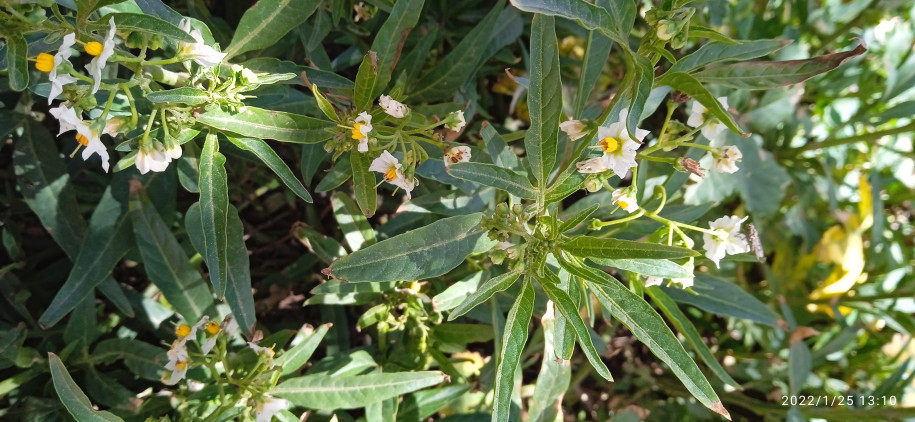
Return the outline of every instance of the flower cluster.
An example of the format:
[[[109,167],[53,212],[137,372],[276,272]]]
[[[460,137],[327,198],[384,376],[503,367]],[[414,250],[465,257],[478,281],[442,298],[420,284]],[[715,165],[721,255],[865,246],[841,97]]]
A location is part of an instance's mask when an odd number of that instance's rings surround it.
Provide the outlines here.
[[[220,333],[230,339],[238,330],[237,321],[230,316],[225,318],[221,324],[214,321],[210,321],[208,316],[204,316],[193,326],[183,323],[178,325],[175,330],[176,337],[167,353],[168,361],[164,368],[168,371],[164,374],[163,383],[173,386],[185,377],[190,364],[190,355],[187,348],[188,339],[197,342],[200,348],[201,357],[205,358],[215,346]],[[203,328],[203,340],[201,341],[198,332]]]

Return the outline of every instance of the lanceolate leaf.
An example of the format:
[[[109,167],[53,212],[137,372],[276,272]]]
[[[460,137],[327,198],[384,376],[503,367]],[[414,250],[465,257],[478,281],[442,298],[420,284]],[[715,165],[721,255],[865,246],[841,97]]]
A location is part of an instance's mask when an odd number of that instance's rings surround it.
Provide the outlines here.
[[[427,226],[398,235],[336,260],[324,273],[344,281],[355,282],[378,282],[404,280],[415,280],[442,275],[459,265],[473,250],[478,240],[484,232],[479,224],[483,214],[475,213],[467,215],[452,217],[439,220]]]
[[[377,373],[356,376],[308,375],[284,381],[272,390],[270,394],[290,400],[294,405],[312,409],[328,410],[360,408],[370,404],[398,396],[443,382],[447,378],[444,373],[432,371],[421,371],[417,372]]]
[[[217,135],[211,132],[207,137],[200,158],[200,177],[199,181],[201,222],[203,230],[204,246],[202,254],[205,259],[209,273],[209,277],[217,296],[222,297],[226,288],[225,284],[228,270],[227,253],[228,196],[227,175],[224,167],[225,158],[219,151]]]
[[[341,192],[332,195],[331,200],[334,212],[334,216],[339,225],[344,237],[351,250],[357,250],[361,249],[365,246],[376,243],[376,239],[374,231],[365,216],[360,212],[358,207],[349,196]]]
[[[625,49],[629,50],[628,38],[634,22],[636,12],[635,1],[631,0],[616,0],[610,2],[610,6],[607,10],[583,0],[511,0],[512,5],[524,11],[551,16],[558,16],[575,21],[587,29],[592,30],[597,30],[621,45]]]
[[[88,231],[76,257],[73,268],[64,284],[38,322],[48,328],[58,322],[78,304],[92,293],[95,287],[108,277],[115,265],[130,248],[132,241],[126,189],[117,199],[112,193],[112,184],[104,193],[91,218]],[[126,187],[126,177],[116,177],[114,183],[121,183],[121,187]]]
[[[609,55],[613,44],[610,39],[596,30],[590,30],[588,33],[585,56],[582,58],[581,73],[576,94],[574,117],[581,118],[581,114],[584,110],[588,99],[601,73]],[[602,0],[595,3],[600,7],[608,8],[612,0]]]
[[[866,48],[862,44],[851,50],[802,60],[746,62],[722,65],[706,69],[693,74],[698,81],[704,84],[716,84],[722,86],[741,89],[768,89],[802,82],[814,76],[833,70],[847,61],[866,52]]]
[[[388,84],[401,53],[402,48],[408,34],[417,23],[424,4],[424,0],[402,0],[394,3],[389,16],[376,34],[370,50],[376,52],[378,56],[378,79],[376,83],[377,91],[373,92],[373,97],[381,94]]]
[[[564,268],[572,274],[586,280],[592,292],[606,309],[618,320],[622,323],[661,360],[666,363],[691,393],[703,404],[711,410],[729,419],[729,414],[707,380],[691,357],[687,353],[679,341],[656,311],[643,299],[633,293],[610,275],[592,268],[560,261]]]
[[[608,369],[601,359],[600,353],[595,349],[588,330],[579,313],[579,309],[566,292],[559,287],[560,281],[556,275],[548,270],[543,272],[544,278],[540,284],[546,294],[553,302],[556,309],[560,311],[573,328],[581,347],[592,366],[603,378],[609,381],[613,381],[613,378]]]
[[[94,409],[92,404],[89,399],[74,381],[67,371],[65,366],[57,355],[53,353],[48,353],[48,359],[54,387],[64,406],[77,421],[86,421],[90,422],[103,421],[123,421],[122,419],[106,411],[99,411]]]
[[[308,361],[318,346],[332,324],[328,323],[320,326],[310,334],[301,342],[295,346],[287,350],[274,361],[277,366],[282,367],[281,374],[288,375],[296,372]]]
[[[654,82],[654,69],[652,64],[648,59],[637,54],[631,54],[635,75],[630,93],[630,104],[628,118],[626,123],[629,133],[634,135],[639,122],[642,118],[642,114],[651,92]]]
[[[698,274],[695,280],[695,284],[692,288],[697,294],[686,292],[678,288],[662,288],[669,296],[678,302],[685,303],[706,311],[722,315],[751,320],[772,327],[777,327],[780,317],[764,303],[733,283],[703,274]]]
[[[134,32],[140,32],[160,36],[177,41],[181,41],[191,43],[195,42],[194,38],[176,26],[168,22],[153,16],[144,14],[124,13],[115,13],[106,15],[101,19],[93,23],[90,27],[100,32],[109,30],[109,19],[113,17],[117,29]]]
[[[637,242],[633,241],[609,238],[600,238],[585,236],[580,236],[560,245],[560,248],[577,256],[616,259],[631,259],[635,258],[650,259],[674,259],[700,255],[696,252],[689,249],[658,244]]]
[[[209,96],[206,91],[198,88],[188,87],[175,88],[177,89],[156,91],[146,94],[146,99],[153,103],[179,103],[193,106],[203,104],[209,101]]]
[[[532,316],[535,296],[533,286],[529,280],[525,280],[519,294],[506,319],[494,389],[494,406],[491,421],[497,422],[510,420],[510,412],[512,401],[512,393],[515,387],[514,383],[515,373],[518,369],[520,358],[528,336],[528,326]]]
[[[594,258],[591,260],[602,266],[606,266],[636,273],[641,275],[665,278],[682,278],[691,276],[693,273],[685,269],[684,267],[666,259],[606,259]]]
[[[131,193],[130,207],[135,237],[146,272],[151,280],[159,289],[171,305],[187,320],[198,320],[212,304],[213,300],[210,291],[198,272],[191,267],[183,249],[144,194],[139,192]]]
[[[325,129],[335,126],[333,122],[290,113],[266,110],[249,106],[237,113],[228,112],[218,109],[208,111],[198,117],[198,122],[221,130],[232,132],[245,136],[261,139],[274,139],[279,141],[308,144],[322,142],[327,139]]]
[[[243,137],[227,136],[228,139],[235,145],[240,148],[251,152],[255,155],[277,175],[290,190],[305,201],[311,203],[313,198],[287,165],[266,142],[260,139]]]
[[[7,46],[6,53],[8,76],[10,88],[16,91],[22,91],[28,87],[29,83],[29,73],[27,57],[28,55],[28,44],[21,34],[14,34],[5,36]]]
[[[354,151],[350,153],[350,164],[352,172],[356,201],[365,216],[370,217],[375,214],[377,206],[377,193],[375,173],[369,170],[370,165],[370,161],[366,154]]]
[[[452,164],[448,169],[448,173],[455,177],[493,187],[500,189],[523,199],[537,199],[537,191],[526,177],[506,168],[490,164],[470,162]]]
[[[462,302],[449,313],[448,321],[451,321],[462,315],[463,315],[490,298],[496,293],[503,291],[511,286],[520,275],[519,271],[513,271],[492,278],[483,283],[477,290],[472,293]]]
[[[322,1],[318,0],[260,0],[247,10],[240,21],[230,44],[225,50],[229,58],[248,51],[261,49],[273,45],[291,30],[299,25],[312,15]]]
[[[658,85],[667,85],[688,95],[700,103],[731,130],[741,134],[746,134],[737,125],[733,117],[705,87],[695,78],[688,74],[679,72],[665,74],[662,78],[658,80]]]
[[[377,52],[369,51],[364,57],[357,73],[354,92],[354,104],[357,111],[367,111],[371,109],[375,91],[378,80],[378,63]]]
[[[553,16],[538,15],[534,17],[531,32],[531,58],[530,69],[531,81],[528,97],[531,125],[526,134],[524,144],[532,172],[539,183],[540,192],[546,191],[548,179],[556,162],[559,118],[561,112],[562,102],[558,47]]]
[[[719,42],[709,42],[694,52],[682,58],[669,69],[668,73],[679,72],[690,72],[703,66],[724,61],[736,61],[765,56],[781,49],[788,45],[791,41],[764,39],[744,41],[738,44]]]

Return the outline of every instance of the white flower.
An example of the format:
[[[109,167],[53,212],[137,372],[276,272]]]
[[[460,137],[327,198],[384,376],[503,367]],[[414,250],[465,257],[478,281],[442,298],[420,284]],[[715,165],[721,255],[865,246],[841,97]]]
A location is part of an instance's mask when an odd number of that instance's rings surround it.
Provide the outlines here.
[[[214,321],[210,321],[204,326],[206,334],[206,339],[202,345],[201,343],[201,349],[203,354],[206,355],[210,352],[215,345],[219,334],[221,330],[220,324]]]
[[[459,110],[449,114],[444,121],[446,121],[445,126],[449,129],[456,132],[460,132],[464,127],[466,123],[463,110]]]
[[[387,95],[381,95],[379,99],[379,104],[384,110],[387,114],[393,117],[398,118],[403,118],[409,113],[409,109],[403,104],[395,100],[391,97]]]
[[[57,52],[53,58],[53,67],[49,73],[49,80],[51,87],[48,99],[49,106],[55,98],[63,92],[63,86],[75,82],[76,78],[68,74],[57,74],[58,66],[69,59],[72,52],[71,49],[75,42],[75,33],[71,33],[63,37],[63,41]]]
[[[247,342],[248,345],[256,354],[266,356],[267,362],[267,366],[271,369],[274,365],[273,358],[275,353],[272,347],[262,347],[252,342]]]
[[[50,113],[59,120],[60,129],[58,136],[63,133],[74,129],[77,133],[76,137],[78,142],[85,147],[82,154],[82,159],[87,160],[92,154],[98,154],[102,161],[102,167],[107,173],[109,169],[109,155],[105,146],[100,139],[100,134],[98,130],[91,127],[77,116],[75,110],[64,105],[50,109]]]
[[[93,95],[98,91],[100,84],[102,71],[106,65],[107,61],[114,52],[114,36],[116,32],[116,29],[113,16],[109,20],[110,28],[105,38],[101,52],[86,65],[86,68],[95,81],[92,92]]]
[[[632,213],[638,210],[639,208],[636,198],[634,196],[630,196],[628,190],[618,189],[612,192],[611,197],[612,202],[620,206],[621,208],[629,213]]]
[[[227,316],[223,322],[222,329],[226,336],[230,338],[238,331],[239,327],[237,320],[231,316]]]
[[[150,171],[157,172],[162,172],[166,170],[172,158],[166,151],[165,147],[161,143],[155,142],[146,147],[141,146],[135,158],[135,165],[142,175]]]
[[[210,67],[218,64],[223,61],[227,53],[222,53],[207,45],[205,43],[200,30],[195,29],[191,30],[191,21],[185,18],[179,23],[179,28],[190,35],[197,42],[191,43],[178,41],[178,55],[193,60],[203,67]]]
[[[372,115],[366,112],[362,112],[356,117],[354,126],[352,130],[352,138],[359,141],[357,148],[358,152],[368,152],[368,147],[369,133],[374,129],[371,123],[372,119]]]
[[[370,164],[369,170],[381,173],[385,182],[392,184],[402,189],[406,192],[408,199],[411,199],[411,191],[418,185],[418,181],[414,179],[408,181],[405,176],[402,170],[402,166],[398,160],[386,150]]]
[[[168,379],[162,382],[168,385],[174,385],[183,378],[185,378],[188,367],[188,352],[186,346],[186,339],[182,338],[174,341],[171,348],[167,353],[168,361],[164,369],[171,371]]]
[[[164,153],[169,157],[174,160],[180,158],[182,155],[182,148],[180,144],[175,143],[172,147],[164,149]]]
[[[264,400],[258,402],[255,411],[256,422],[268,422],[272,421],[274,414],[281,410],[288,409],[291,403],[284,399],[276,398],[269,396],[265,396]]]
[[[679,284],[684,288],[688,288],[693,286],[694,284],[694,279],[695,275],[687,277],[671,279],[671,282]]]
[[[716,155],[714,166],[715,170],[719,172],[729,173],[733,174],[739,170],[735,163],[742,158],[742,154],[738,148],[734,146],[726,146],[720,153],[720,155]]]
[[[654,276],[650,276],[646,278],[645,283],[645,287],[658,286],[662,284],[663,278]]]
[[[458,146],[447,149],[443,157],[446,168],[453,164],[464,162],[469,162],[471,157],[471,149],[467,146]]]
[[[566,133],[571,141],[575,141],[581,138],[587,134],[587,126],[582,122],[578,120],[569,120],[559,124],[559,129]]]
[[[606,161],[604,157],[600,156],[576,163],[576,168],[577,166],[579,172],[588,174],[593,173],[601,173],[607,171],[608,169],[606,166]]]
[[[624,178],[630,169],[637,166],[635,158],[639,144],[649,132],[647,130],[637,129],[635,134],[638,141],[631,138],[626,126],[629,111],[624,109],[620,113],[617,122],[611,124],[607,127],[598,127],[599,148],[603,151],[603,170],[610,169],[620,178]],[[595,168],[595,171],[581,170],[583,166],[579,165],[579,173],[596,173],[596,169],[601,167],[592,163],[591,166]],[[580,164],[592,162],[589,160]]]
[[[737,254],[747,252],[750,250],[746,237],[740,233],[741,223],[749,217],[741,219],[736,216],[725,216],[709,223],[710,227],[716,234],[704,233],[703,236],[704,243],[703,247],[707,251],[705,255],[719,267],[719,261],[727,255]]]
[[[697,101],[693,101],[691,113],[687,121],[687,125],[694,128],[702,126],[701,132],[708,140],[713,141],[717,138],[720,133],[726,129],[725,125],[716,119],[713,121],[709,119],[712,116],[707,116],[707,109]],[[728,108],[727,97],[718,97],[717,99],[722,106],[726,109]]]

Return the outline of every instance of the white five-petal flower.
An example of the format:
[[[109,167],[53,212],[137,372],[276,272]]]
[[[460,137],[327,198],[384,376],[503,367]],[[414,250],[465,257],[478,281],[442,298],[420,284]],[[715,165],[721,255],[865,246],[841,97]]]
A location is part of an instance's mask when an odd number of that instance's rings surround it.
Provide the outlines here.
[[[716,155],[714,165],[715,171],[733,174],[739,170],[736,164],[742,157],[742,154],[736,146],[727,146]]]
[[[693,101],[691,113],[688,118],[687,125],[694,128],[702,126],[701,133],[710,141],[714,142],[718,136],[726,129],[726,125],[711,116],[708,116],[708,110],[701,104],[697,101]],[[728,108],[727,97],[717,97],[718,102],[726,109]]]
[[[459,110],[449,114],[444,121],[446,121],[445,126],[449,129],[456,132],[460,132],[464,127],[466,123],[463,110]]]
[[[150,171],[157,172],[162,172],[166,170],[172,159],[170,155],[166,153],[166,149],[161,143],[153,142],[148,146],[139,148],[138,152],[135,158],[135,165],[141,174],[145,174]]]
[[[85,147],[81,156],[85,160],[94,154],[98,154],[102,161],[102,167],[107,173],[109,169],[109,155],[105,146],[100,139],[100,134],[98,130],[93,128],[79,117],[74,109],[65,106],[62,103],[60,106],[50,109],[50,113],[59,121],[60,129],[58,136],[63,133],[74,129],[77,133],[76,137],[78,142]]]
[[[63,37],[62,43],[54,57],[54,62],[53,67],[49,73],[49,80],[51,87],[48,99],[49,106],[55,98],[63,92],[63,86],[75,82],[76,78],[68,74],[62,74],[58,75],[58,68],[63,62],[68,61],[72,52],[71,48],[75,43],[75,33],[71,33]]]
[[[406,192],[408,200],[411,198],[411,192],[418,184],[418,180],[414,179],[408,181],[402,169],[402,166],[396,158],[386,150],[370,164],[369,170],[381,173],[385,181],[402,189]]]
[[[205,44],[200,30],[196,29],[191,30],[191,21],[185,18],[179,23],[179,28],[190,35],[195,41],[194,43],[182,42],[178,42],[178,55],[193,60],[203,67],[210,67],[216,65],[222,62],[227,54],[218,51],[214,48]]]
[[[617,189],[612,192],[611,197],[612,202],[616,204],[629,213],[633,213],[639,209],[639,206],[635,197],[631,195],[629,190]]]
[[[352,131],[352,138],[358,141],[357,151],[362,152],[367,152],[368,150],[369,133],[373,130],[372,122],[372,115],[366,112],[361,112],[354,121],[355,122]]]
[[[263,401],[258,401],[255,410],[255,416],[256,422],[268,422],[272,421],[274,415],[281,410],[289,408],[290,404],[287,400],[270,396],[264,396]]]
[[[746,237],[741,232],[741,223],[745,221],[748,217],[741,219],[736,216],[726,216],[717,219],[709,223],[710,228],[714,231],[715,234],[707,233],[703,234],[704,245],[703,246],[706,251],[706,257],[712,261],[719,267],[719,261],[727,255],[737,254],[747,252],[750,250]]]
[[[106,65],[108,60],[114,52],[114,36],[116,32],[115,22],[113,16],[109,20],[109,24],[110,28],[105,38],[101,52],[86,65],[86,68],[94,80],[94,84],[92,94],[94,94],[98,91],[100,84],[102,71]]]
[[[469,162],[471,158],[471,149],[467,146],[458,146],[447,149],[443,157],[446,168],[453,164],[464,162]]]
[[[274,365],[273,356],[274,358],[275,353],[272,347],[263,347],[256,344],[257,343],[249,342],[247,344],[256,354],[265,356],[266,358],[267,366],[271,369]]]
[[[587,126],[582,122],[578,120],[569,120],[559,124],[559,129],[566,133],[571,141],[575,141],[581,138],[587,134]]]
[[[381,95],[379,99],[379,104],[384,110],[387,114],[393,117],[398,118],[403,118],[409,113],[409,109],[403,104],[395,100],[391,97],[387,95]]]
[[[598,127],[598,145],[604,154],[600,157],[603,161],[599,162],[595,159],[591,159],[577,163],[578,168],[580,173],[598,173],[608,169],[613,170],[616,175],[621,178],[625,177],[629,169],[637,166],[635,158],[639,144],[649,132],[642,129],[636,129],[635,133],[636,139],[632,139],[626,127],[626,123],[629,111],[624,109],[620,113],[617,122],[611,124],[607,127]]]
[[[168,361],[164,369],[171,371],[168,378],[163,380],[163,383],[170,385],[174,385],[183,378],[185,378],[188,367],[188,360],[189,358],[186,346],[186,338],[182,338],[174,341],[170,349],[167,353]]]

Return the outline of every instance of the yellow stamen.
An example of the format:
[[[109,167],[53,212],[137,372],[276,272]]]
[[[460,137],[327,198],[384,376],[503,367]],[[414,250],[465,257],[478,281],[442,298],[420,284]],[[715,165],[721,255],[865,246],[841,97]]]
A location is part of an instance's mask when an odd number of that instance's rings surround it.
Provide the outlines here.
[[[181,338],[186,337],[190,334],[191,330],[190,326],[186,324],[180,324],[175,330],[176,335]]]
[[[76,139],[80,145],[84,146],[88,146],[89,142],[89,139],[85,136],[81,134],[76,134]]]
[[[629,208],[629,204],[626,201],[620,200],[619,199],[618,204],[624,209]]]
[[[84,47],[85,52],[93,56],[99,56],[103,50],[102,44],[94,41],[86,43],[85,48]]]
[[[619,141],[611,137],[606,137],[599,141],[599,144],[603,151],[608,154],[613,152],[617,150],[619,146]]]
[[[275,353],[272,347],[264,349],[264,351],[267,356],[272,358],[275,354]]]
[[[216,334],[220,331],[220,327],[218,323],[216,322],[209,322],[206,326],[205,328],[207,332],[211,335],[215,335]]]
[[[35,68],[42,72],[48,73],[52,71],[54,67],[54,56],[50,54],[44,53],[40,53],[36,59]]]
[[[182,370],[186,369],[187,365],[187,362],[185,361],[177,361],[175,365],[176,370]]]
[[[385,181],[389,182],[389,183],[397,179],[398,177],[397,172],[397,168],[395,167],[391,167],[386,173],[385,171],[384,177]]]
[[[366,134],[365,136],[361,131],[361,127],[365,125],[359,123],[355,123],[355,124],[352,130],[352,139],[360,140],[366,138]]]
[[[421,286],[418,282],[414,281],[410,283],[409,289],[415,293],[418,293],[421,287]]]

